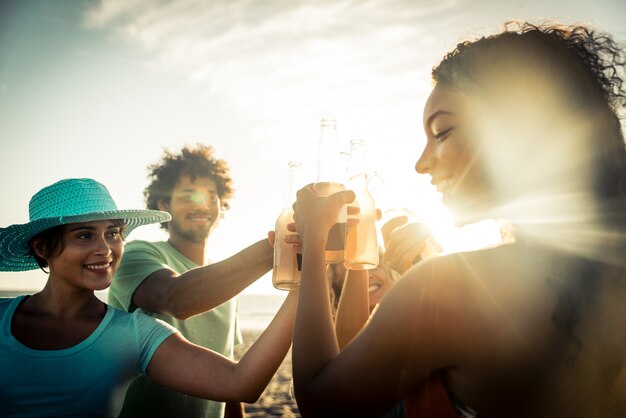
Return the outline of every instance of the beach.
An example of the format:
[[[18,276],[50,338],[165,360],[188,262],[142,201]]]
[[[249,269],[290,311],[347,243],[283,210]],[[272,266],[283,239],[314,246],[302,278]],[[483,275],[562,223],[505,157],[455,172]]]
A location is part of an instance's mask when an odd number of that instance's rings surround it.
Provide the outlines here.
[[[300,417],[295,400],[290,393],[292,381],[291,364],[291,349],[285,359],[261,396],[257,402],[253,404],[244,404],[247,417],[254,418],[258,418],[270,416],[283,417]],[[235,348],[235,358],[239,359],[256,339],[260,335],[261,331],[252,329],[244,329],[242,332],[244,342]]]

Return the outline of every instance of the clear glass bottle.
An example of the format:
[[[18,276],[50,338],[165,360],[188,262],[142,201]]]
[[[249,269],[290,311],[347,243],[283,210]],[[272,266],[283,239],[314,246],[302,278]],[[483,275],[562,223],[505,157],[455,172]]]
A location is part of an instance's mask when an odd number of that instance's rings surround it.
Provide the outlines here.
[[[412,261],[412,264],[441,254],[443,250],[432,234],[430,229],[416,213],[408,208],[407,202],[403,202],[402,197],[406,191],[395,188],[385,181],[378,172],[374,172],[368,179],[369,188],[374,198],[377,208],[381,213],[381,218],[378,222],[377,235],[381,246],[384,249],[385,244],[382,236],[381,227],[392,219],[403,215],[407,220],[405,225],[412,223],[421,224],[424,229],[426,236],[424,240],[424,247],[420,254]]]
[[[359,207],[358,223],[354,224],[348,224],[346,236],[346,243],[344,257],[344,264],[348,269],[357,270],[372,269],[378,266],[379,258],[377,238],[376,213],[376,208],[373,197],[368,188],[367,173],[364,154],[364,142],[359,139],[355,139],[350,142],[350,154],[349,177],[347,187],[355,193],[357,199],[349,205]]]
[[[283,204],[283,208],[276,222],[272,282],[275,288],[282,290],[292,290],[298,287],[300,283],[301,267],[301,255],[296,253],[292,245],[284,241],[284,237],[293,233],[286,228],[288,224],[294,222],[294,212],[292,207],[296,195],[298,180],[302,167],[300,162],[290,161],[287,166],[287,177],[284,194]]]
[[[345,189],[346,166],[341,156],[337,132],[335,119],[322,119],[321,124],[321,133],[319,145],[318,160],[318,178],[313,190],[320,195],[329,195]],[[338,216],[336,224],[334,224],[329,233],[325,256],[326,263],[331,264],[342,263],[344,260],[344,255],[347,213],[347,204],[341,210]]]

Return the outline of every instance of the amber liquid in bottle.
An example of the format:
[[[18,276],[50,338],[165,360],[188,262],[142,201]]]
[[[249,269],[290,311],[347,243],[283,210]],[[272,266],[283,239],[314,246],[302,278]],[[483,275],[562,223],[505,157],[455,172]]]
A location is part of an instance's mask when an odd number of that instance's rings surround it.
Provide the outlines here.
[[[283,208],[276,222],[275,229],[274,255],[273,264],[272,282],[275,288],[282,290],[292,290],[297,288],[300,284],[301,270],[301,255],[297,254],[293,246],[285,241],[285,236],[294,234],[286,228],[288,224],[294,222],[292,203],[295,199],[295,192],[298,174],[301,169],[301,164],[297,162],[288,162],[288,168],[287,183],[284,197]]]

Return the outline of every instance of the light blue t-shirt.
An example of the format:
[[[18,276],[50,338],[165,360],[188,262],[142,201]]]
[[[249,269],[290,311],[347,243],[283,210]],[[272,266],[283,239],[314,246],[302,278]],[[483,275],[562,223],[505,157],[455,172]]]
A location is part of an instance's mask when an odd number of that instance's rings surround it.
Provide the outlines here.
[[[115,417],[119,413],[127,387],[133,378],[139,374],[144,373],[155,351],[164,340],[177,331],[173,327],[139,312],[131,314],[110,306],[100,324],[92,334],[80,343],[70,348],[57,350],[38,350],[27,347],[14,338],[11,332],[11,324],[14,313],[24,296],[11,299],[0,299],[0,415],[16,417]]]

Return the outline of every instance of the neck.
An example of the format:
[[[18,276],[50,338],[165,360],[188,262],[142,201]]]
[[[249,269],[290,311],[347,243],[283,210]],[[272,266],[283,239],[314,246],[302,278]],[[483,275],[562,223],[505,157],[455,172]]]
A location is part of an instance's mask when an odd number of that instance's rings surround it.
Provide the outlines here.
[[[208,239],[200,242],[194,242],[184,238],[177,236],[171,233],[168,242],[170,245],[187,258],[199,265],[204,265],[206,262],[206,257],[205,252]]]
[[[54,285],[53,281],[50,277],[42,291],[28,298],[24,305],[32,310],[61,318],[93,316],[99,317],[103,315],[105,310],[106,305],[96,297],[93,291],[82,289],[62,289]]]

